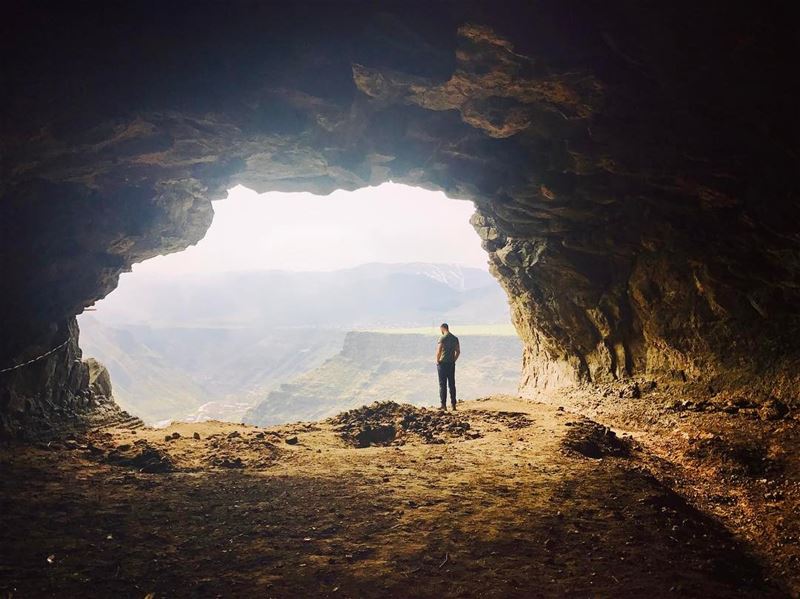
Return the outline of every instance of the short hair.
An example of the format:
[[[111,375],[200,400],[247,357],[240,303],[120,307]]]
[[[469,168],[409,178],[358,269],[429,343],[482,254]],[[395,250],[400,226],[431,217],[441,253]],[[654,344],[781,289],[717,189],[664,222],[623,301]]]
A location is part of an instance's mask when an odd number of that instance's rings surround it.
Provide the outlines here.
[[[442,323],[439,327],[449,331],[449,325],[446,323]]]

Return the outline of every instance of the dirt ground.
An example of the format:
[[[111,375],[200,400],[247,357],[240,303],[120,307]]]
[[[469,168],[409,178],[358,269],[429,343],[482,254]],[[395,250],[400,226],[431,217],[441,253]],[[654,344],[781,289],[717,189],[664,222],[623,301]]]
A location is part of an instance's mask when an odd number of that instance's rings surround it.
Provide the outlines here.
[[[263,429],[224,423],[178,424],[166,429],[109,429],[50,444],[5,446],[0,452],[0,597],[594,597],[797,597],[792,573],[784,571],[797,544],[789,538],[780,557],[770,555],[778,540],[761,542],[752,533],[763,518],[765,535],[790,534],[777,525],[798,504],[792,490],[781,486],[780,514],[746,500],[741,481],[725,482],[725,475],[745,477],[766,488],[772,472],[725,474],[725,447],[699,442],[698,456],[672,442],[683,434],[654,436],[640,430],[629,437],[552,405],[501,396],[460,404],[458,414],[387,405],[351,412],[331,420]],[[736,504],[752,510],[737,520]],[[698,483],[700,463],[712,464]]]

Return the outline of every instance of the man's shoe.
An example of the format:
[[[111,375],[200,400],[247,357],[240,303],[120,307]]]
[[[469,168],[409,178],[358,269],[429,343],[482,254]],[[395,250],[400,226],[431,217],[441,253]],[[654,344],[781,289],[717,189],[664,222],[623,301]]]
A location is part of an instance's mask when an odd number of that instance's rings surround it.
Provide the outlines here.
[[[439,410],[446,411],[446,405],[441,405]]]
[[[453,405],[452,403],[452,410],[454,411],[458,410],[457,409],[455,402]]]

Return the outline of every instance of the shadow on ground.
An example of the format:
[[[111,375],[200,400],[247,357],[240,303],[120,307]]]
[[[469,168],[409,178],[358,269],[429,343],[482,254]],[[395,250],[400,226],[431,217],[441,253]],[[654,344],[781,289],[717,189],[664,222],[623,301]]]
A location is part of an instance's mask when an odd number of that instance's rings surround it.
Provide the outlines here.
[[[0,592],[17,597],[146,597],[272,596],[395,597],[729,596],[789,596],[766,580],[757,560],[720,525],[697,511],[639,466],[634,457],[588,458],[559,449],[565,426],[555,432],[537,415],[528,429],[486,428],[480,440],[359,449],[345,447],[333,431],[311,432],[284,453],[274,468],[256,471],[240,468],[146,474],[73,452],[18,447],[0,453]]]

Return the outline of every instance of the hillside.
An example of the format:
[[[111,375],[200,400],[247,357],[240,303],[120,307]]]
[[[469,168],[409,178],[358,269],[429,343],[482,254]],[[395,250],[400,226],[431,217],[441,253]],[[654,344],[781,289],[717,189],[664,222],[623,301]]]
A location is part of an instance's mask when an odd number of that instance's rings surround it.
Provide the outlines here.
[[[181,275],[170,278],[133,273],[123,278],[118,290],[97,305],[97,310],[80,316],[81,346],[86,356],[95,357],[109,368],[117,400],[124,408],[151,423],[167,420],[194,420],[212,418],[239,422],[245,412],[281,385],[317,367],[340,350],[347,330],[431,326],[446,319],[459,324],[508,326],[509,312],[506,296],[494,279],[485,271],[451,265],[414,263],[410,264],[367,264],[356,268],[329,272],[291,272],[275,271]],[[413,381],[397,377],[385,383],[410,400],[419,396]],[[286,405],[281,411],[283,421],[309,417],[306,407],[294,414]],[[514,387],[519,373],[519,352],[514,353],[511,363]],[[511,382],[499,390],[512,390]]]
[[[151,423],[167,420],[193,420],[211,418],[236,421],[259,399],[281,383],[320,364],[340,348],[344,335],[342,331],[319,329],[262,329],[187,327],[108,326],[92,319],[83,319],[82,324],[81,345],[86,355],[97,357],[110,371],[115,399],[123,408]]]
[[[324,418],[340,411],[376,401],[392,401],[431,406],[438,405],[438,383],[434,358],[437,337],[417,334],[388,334],[364,332],[351,332],[346,335],[342,351],[316,368],[282,385],[245,414],[244,422],[263,426],[295,420]],[[459,399],[471,399],[493,393],[516,393],[522,350],[521,343],[516,336],[461,335],[462,356],[458,363],[456,377]]]

